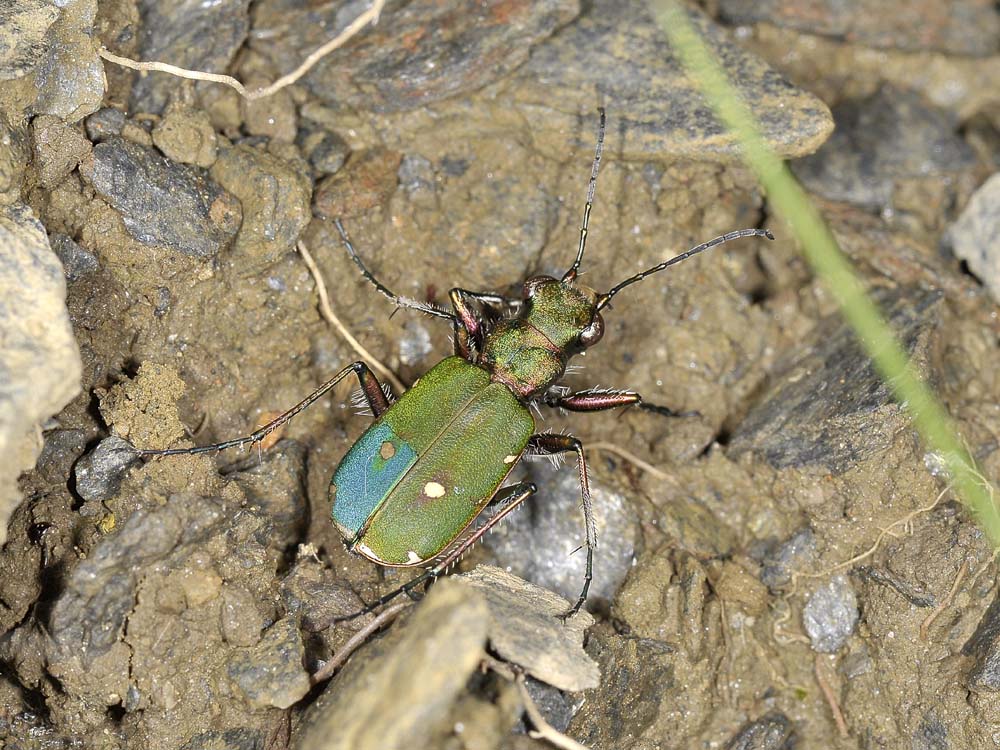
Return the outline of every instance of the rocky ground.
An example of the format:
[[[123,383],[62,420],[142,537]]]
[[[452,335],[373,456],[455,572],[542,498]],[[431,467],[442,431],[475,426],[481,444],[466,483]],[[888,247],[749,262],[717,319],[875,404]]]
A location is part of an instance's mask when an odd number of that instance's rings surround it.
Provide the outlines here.
[[[515,672],[552,726],[590,748],[993,748],[1000,729],[1000,614],[993,549],[970,519],[809,269],[641,3],[402,1],[295,84],[252,103],[225,86],[130,70],[99,58],[100,45],[121,56],[231,74],[253,87],[278,79],[367,8],[366,2],[81,0],[0,2],[0,451],[0,738],[11,748],[371,748],[524,749],[549,745],[529,734]],[[919,0],[792,3],[709,0],[690,12],[762,123],[764,135],[812,193],[846,253],[955,419],[986,480],[1000,477],[1000,12],[987,0]],[[138,461],[128,449],[202,445],[248,433],[359,356],[319,312],[317,282],[295,244],[313,252],[336,316],[407,385],[451,351],[445,323],[394,307],[356,272],[332,223],[342,219],[366,263],[395,292],[443,305],[452,286],[514,293],[529,275],[561,275],[574,258],[601,104],[609,117],[583,281],[599,290],[705,239],[739,227],[769,227],[778,239],[736,241],[624,290],[606,316],[607,332],[565,384],[633,389],[682,417],[640,412],[564,415],[545,409],[543,429],[569,430],[589,445],[600,543],[589,610],[564,625],[556,616],[581,586],[583,529],[575,469],[531,461],[517,470],[540,486],[538,496],[462,561],[459,569],[333,669],[372,618],[330,624],[412,576],[348,555],[329,519],[328,483],[338,460],[369,423],[351,404],[351,385],[339,387],[261,449]]]

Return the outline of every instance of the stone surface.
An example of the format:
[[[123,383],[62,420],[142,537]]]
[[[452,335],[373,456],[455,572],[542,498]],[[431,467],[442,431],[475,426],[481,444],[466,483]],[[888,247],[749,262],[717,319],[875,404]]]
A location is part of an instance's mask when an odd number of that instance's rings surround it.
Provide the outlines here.
[[[959,217],[947,230],[946,239],[956,257],[967,262],[969,268],[984,284],[995,301],[1000,302],[1000,173],[996,173],[989,178],[973,195]]]
[[[401,6],[388,6],[379,23],[318,63],[305,79],[312,93],[334,106],[382,112],[416,109],[432,102],[482,88],[523,63],[534,45],[580,13],[577,0],[545,0],[529,3],[511,3],[504,0],[473,1],[467,0],[444,4],[431,0],[416,0]],[[294,0],[268,0],[255,5],[253,47],[273,60],[283,75],[301,64],[303,49],[314,49],[343,29],[363,10],[361,3],[333,2],[304,7]]]
[[[538,486],[538,492],[483,540],[485,545],[492,551],[497,562],[512,572],[538,585],[552,590],[574,602],[583,584],[586,563],[584,518],[582,510],[579,477],[572,459],[556,469],[542,461],[532,461],[528,478]],[[598,548],[595,552],[594,579],[588,596],[594,602],[610,602],[632,566],[639,532],[633,509],[622,494],[610,490],[592,478],[591,483],[592,502],[597,529]]]
[[[571,602],[493,566],[480,566],[469,573],[460,576],[460,580],[473,586],[485,596],[490,616],[488,635],[491,648],[502,658],[521,667],[536,679],[563,690],[576,692],[596,687],[601,680],[597,664],[583,651],[583,634],[595,621],[589,613],[582,611],[566,621],[558,617],[568,611]]]
[[[126,119],[124,111],[111,107],[104,107],[87,117],[85,121],[85,129],[87,136],[94,144],[106,140],[110,137],[121,134]]]
[[[811,592],[803,611],[803,626],[811,641],[813,650],[822,653],[835,653],[844,645],[853,633],[859,619],[858,602],[849,580],[843,575],[836,575],[827,583],[816,588]]]
[[[695,83],[684,71],[645,4],[595,0],[585,16],[533,52],[531,59],[513,76],[510,87],[515,106],[527,116],[542,148],[555,143],[561,156],[567,152],[566,136],[578,134],[580,115],[590,115],[599,100],[608,110],[616,137],[615,157],[629,159],[682,158],[734,160],[737,156],[733,138],[714,117]],[[724,32],[699,11],[690,9],[690,18],[714,51],[732,81],[758,117],[765,140],[781,157],[801,156],[815,151],[831,133],[833,125],[828,108],[817,98],[791,85],[760,59],[733,43]]]
[[[292,746],[301,750],[399,750],[429,746],[428,741],[449,716],[449,710],[482,658],[486,641],[489,616],[483,597],[470,586],[446,579],[434,586],[407,622],[395,625],[389,638],[366,649],[377,653],[357,653],[306,713],[293,738]]]
[[[99,264],[97,257],[65,234],[56,234],[51,237],[51,247],[62,264],[65,277],[70,281],[75,281],[98,270]]]
[[[139,459],[133,446],[115,435],[103,440],[90,452],[79,460],[74,468],[75,486],[78,494],[86,500],[104,501],[109,499],[116,494],[120,486],[123,472],[130,465]]]
[[[797,744],[793,734],[794,728],[791,721],[783,714],[779,712],[771,712],[751,722],[747,722],[725,746],[725,750],[794,750]]]
[[[238,652],[230,658],[228,672],[230,678],[251,704],[260,707],[272,706],[283,709],[288,708],[302,698],[310,689],[309,676],[303,665],[304,647],[295,618],[286,617],[271,626],[255,646]]]
[[[311,128],[307,123],[298,131],[297,143],[304,153],[313,169],[320,175],[331,175],[337,172],[344,164],[349,153],[349,148],[346,142],[337,134],[328,130]]]
[[[815,534],[808,526],[800,529],[787,539],[768,546],[761,560],[762,565],[760,576],[761,582],[773,590],[780,588],[791,582],[793,575],[806,563],[810,562],[815,554]]]
[[[119,212],[129,233],[142,244],[166,246],[187,255],[203,258],[215,256],[230,244],[241,224],[241,208],[238,200],[200,170],[165,159],[154,150],[125,140],[120,137],[113,137],[94,147],[92,160],[81,165],[81,171],[100,196]]]
[[[218,138],[206,112],[180,107],[170,107],[164,115],[156,124],[152,132],[153,143],[170,159],[176,162],[207,168],[212,166],[216,160],[218,149]]]
[[[957,55],[991,55],[1000,50],[1000,13],[990,0],[952,0],[944,4],[933,0],[902,0],[893,4],[890,12],[881,0],[814,0],[805,5],[777,0],[721,0],[719,7],[723,18],[728,22],[742,24],[764,22],[778,26],[876,47],[909,50],[937,50]]]
[[[734,458],[749,452],[759,456],[776,468],[822,465],[836,475],[888,448],[896,432],[910,424],[843,319],[836,314],[822,322],[775,366],[770,385],[734,432],[728,454]],[[917,367],[926,369],[941,293],[917,288],[901,288],[883,296],[883,310]]]
[[[951,114],[926,102],[917,94],[886,85],[866,99],[846,101],[834,108],[833,115],[837,127],[832,137],[814,154],[792,164],[793,171],[810,190],[829,199],[848,202],[872,208],[881,208],[891,203],[895,183],[900,179],[954,174],[970,168],[975,162],[974,151],[956,134],[957,124]]]
[[[968,684],[975,689],[993,692],[1000,692],[1000,597],[994,599],[984,612],[975,630],[962,649],[963,654],[974,657],[974,662],[968,674]]]
[[[397,187],[397,173],[403,156],[398,152],[382,149],[371,149],[353,154],[343,169],[317,183],[313,207],[316,214],[324,218],[348,218],[385,204]]]
[[[0,4],[0,80],[10,81],[0,91],[0,109],[18,117],[22,112],[53,115],[69,122],[74,122],[97,110],[101,103],[105,88],[104,69],[93,42],[93,27],[98,0],[69,0],[53,3],[36,0],[19,1]]]
[[[303,168],[247,144],[221,150],[217,160],[210,172],[213,179],[238,198],[242,205],[242,221],[233,250],[251,262],[270,263],[291,251],[302,230],[311,219],[310,204],[312,186]]]
[[[279,549],[295,543],[302,538],[308,518],[308,504],[305,492],[306,470],[306,450],[300,443],[289,440],[282,440],[259,459],[256,455],[249,457],[250,467],[231,475],[246,494],[248,504],[259,506],[274,522],[275,532],[272,543]]]
[[[90,154],[91,144],[80,130],[51,115],[42,115],[35,118],[32,123],[32,139],[34,155],[34,164],[41,186],[50,189],[56,186]]]
[[[0,391],[0,455],[5,457],[0,466],[0,545],[6,538],[8,518],[20,499],[15,483],[18,475],[33,466],[42,446],[40,425],[66,405],[80,391],[81,359],[71,329],[65,305],[66,288],[60,263],[51,249],[44,229],[26,205],[14,204],[0,209],[0,321],[0,381],[4,384]]]
[[[140,0],[139,5],[142,21],[142,32],[139,45],[139,59],[164,61],[180,67],[223,74],[236,52],[245,41],[249,25],[247,13],[250,0],[223,0],[207,3],[196,0]],[[130,105],[132,111],[161,113],[179,89],[177,79],[164,73],[150,73],[137,79],[133,87]]]
[[[7,205],[20,200],[25,171],[31,159],[31,148],[29,131],[26,123],[15,124],[0,110],[0,205]]]

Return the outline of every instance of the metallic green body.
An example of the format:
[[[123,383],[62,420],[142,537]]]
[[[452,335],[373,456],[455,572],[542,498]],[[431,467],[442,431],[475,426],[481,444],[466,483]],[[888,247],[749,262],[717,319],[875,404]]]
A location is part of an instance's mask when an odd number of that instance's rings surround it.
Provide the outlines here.
[[[460,357],[448,357],[429,371],[362,435],[338,466],[330,486],[333,520],[352,549],[380,564],[394,566],[418,565],[438,556],[469,526],[489,502],[523,452],[535,427],[530,412],[503,383],[491,382],[490,373]]]

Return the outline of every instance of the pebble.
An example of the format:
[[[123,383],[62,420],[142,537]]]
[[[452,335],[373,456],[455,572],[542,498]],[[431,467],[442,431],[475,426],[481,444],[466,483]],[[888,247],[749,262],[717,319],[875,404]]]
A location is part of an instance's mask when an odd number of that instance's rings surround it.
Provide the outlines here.
[[[853,633],[859,618],[858,601],[847,577],[843,575],[836,575],[826,584],[818,587],[811,592],[803,611],[803,626],[811,641],[813,650],[820,653],[835,653],[844,645]]]
[[[1000,598],[995,598],[983,614],[974,632],[962,648],[961,654],[974,657],[974,661],[968,673],[968,684],[970,688],[995,693],[1000,692]]]
[[[118,491],[124,474],[124,470],[139,459],[135,449],[127,442],[116,436],[111,436],[101,441],[95,448],[80,459],[74,467],[75,487],[78,494],[86,500],[104,501],[113,497]]]
[[[151,134],[153,142],[168,158],[176,162],[208,168],[214,164],[218,151],[218,137],[207,114],[200,110],[172,106],[156,124]]]
[[[969,268],[984,284],[995,302],[1000,303],[1000,173],[995,173],[975,192],[958,218],[947,230],[946,239],[956,257],[966,262]]]
[[[794,730],[794,725],[783,713],[772,711],[757,719],[744,724],[737,733],[725,746],[725,750],[793,750],[798,744],[793,736]]]
[[[0,113],[0,205],[7,205],[20,200],[25,171],[31,159],[30,135],[26,123],[14,125],[1,110]]]
[[[37,172],[40,186],[50,189],[56,187],[91,153],[91,144],[79,129],[70,125],[58,118],[48,115],[42,115],[35,118],[32,123],[32,140],[34,148],[34,158],[33,165]]]
[[[90,141],[98,143],[116,135],[120,135],[126,120],[124,112],[114,107],[104,107],[87,117],[85,121],[85,131]]]
[[[287,709],[303,697],[310,689],[309,676],[303,665],[304,647],[297,623],[293,618],[285,617],[271,626],[255,646],[237,652],[230,658],[228,672],[230,679],[251,704],[260,708],[273,707]]]
[[[66,235],[57,233],[51,236],[51,247],[63,265],[63,270],[65,277],[68,281],[76,281],[98,270],[99,264],[97,257]]]
[[[127,231],[142,244],[167,246],[187,255],[202,258],[214,257],[231,243],[240,227],[242,213],[239,201],[201,170],[166,159],[154,150],[115,136],[93,147],[93,159],[81,165],[81,172],[98,194],[120,213]]]

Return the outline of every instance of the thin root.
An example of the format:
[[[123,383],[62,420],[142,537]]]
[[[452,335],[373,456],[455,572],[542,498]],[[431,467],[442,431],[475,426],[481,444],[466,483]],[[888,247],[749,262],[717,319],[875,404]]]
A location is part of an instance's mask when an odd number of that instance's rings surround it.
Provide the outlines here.
[[[815,658],[814,667],[815,678],[830,708],[839,733],[841,737],[845,738],[849,736],[848,728],[836,697],[831,687],[823,675],[822,655],[817,654]]]
[[[962,581],[968,573],[969,567],[968,562],[964,561],[959,569],[954,581],[947,595],[941,602],[923,621],[920,626],[920,639],[926,642],[929,628],[934,621],[952,602]]]
[[[385,4],[386,0],[374,0],[372,7],[360,14],[339,34],[309,54],[295,70],[265,87],[249,91],[241,82],[229,75],[211,73],[183,68],[166,63],[154,61],[137,61],[117,55],[102,47],[98,49],[98,54],[108,61],[133,70],[162,72],[188,79],[219,83],[230,87],[235,90],[244,98],[250,101],[267,97],[294,83],[304,75],[321,59],[346,43],[370,23],[374,25],[378,20]]]
[[[605,451],[614,454],[654,477],[664,481],[668,481],[676,483],[676,479],[670,475],[660,470],[621,447],[613,443],[601,441],[586,444],[588,451]]]
[[[393,372],[366,349],[362,346],[335,314],[332,309],[324,279],[309,250],[303,242],[299,240],[297,248],[315,281],[320,302],[320,311],[325,320],[337,330],[357,353],[375,370],[391,383],[399,395],[407,389]]]

